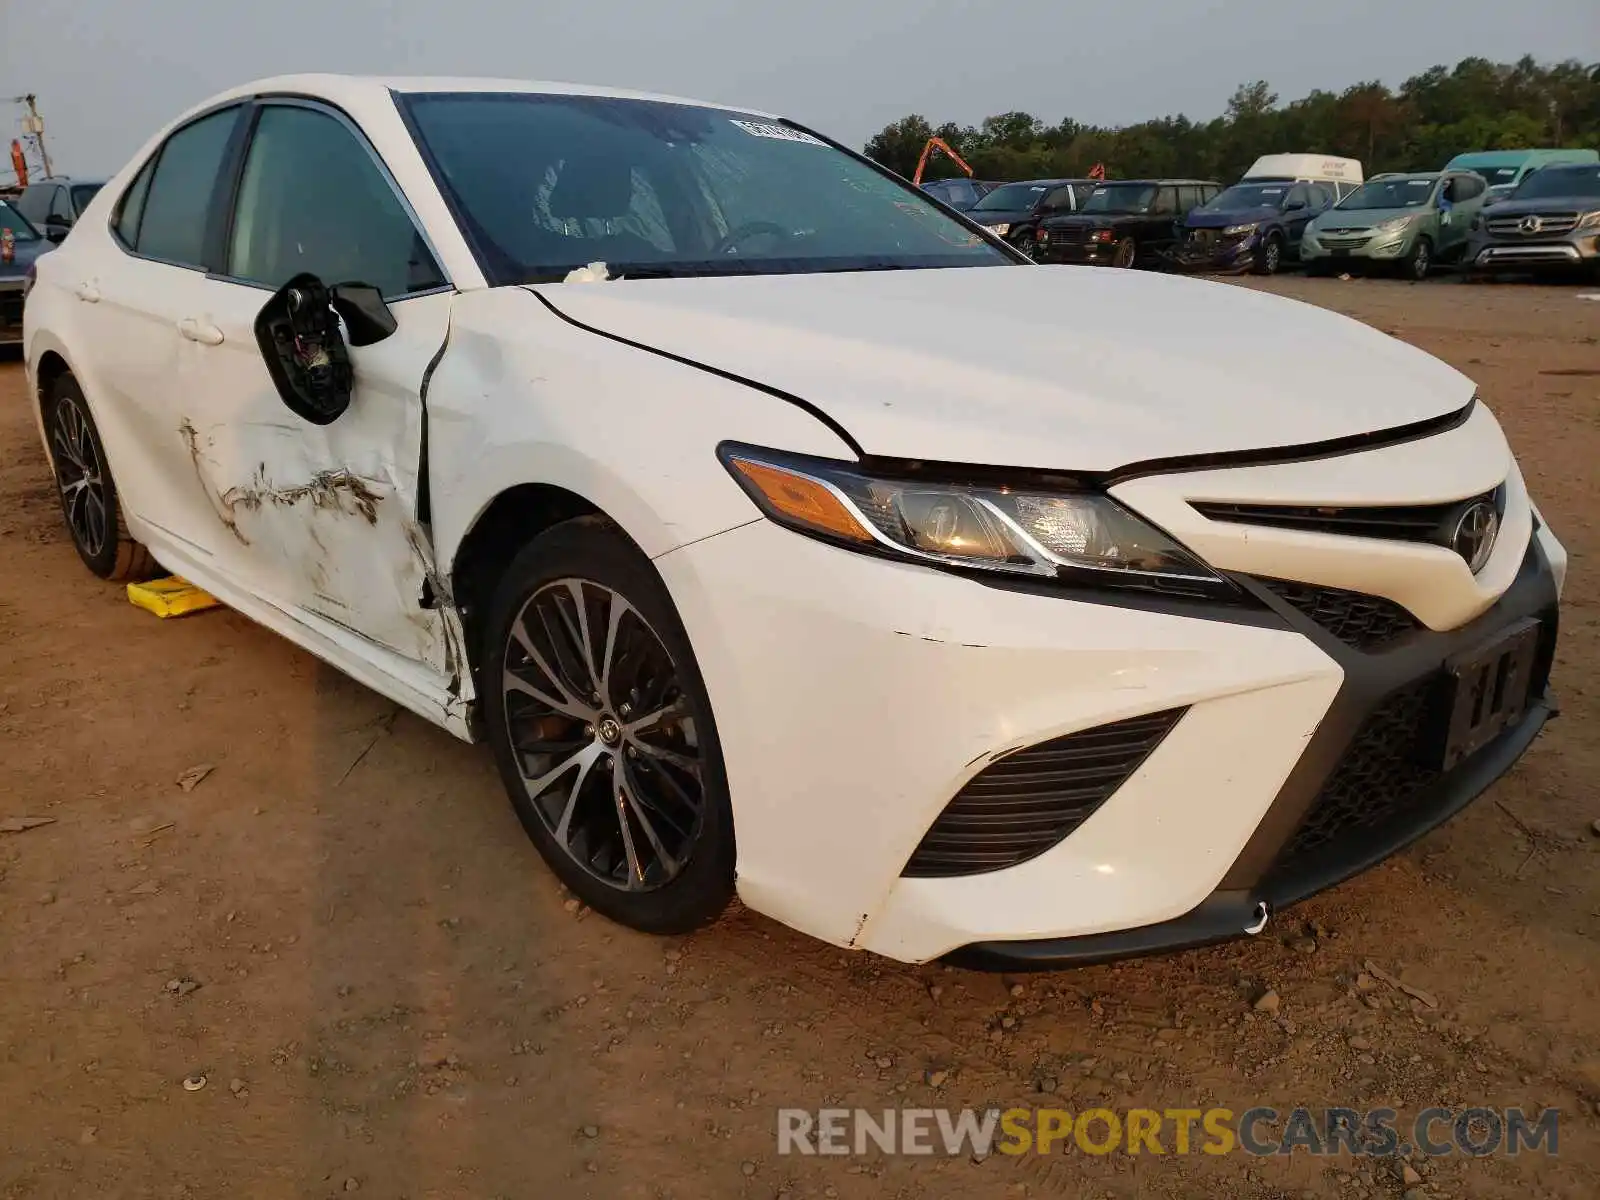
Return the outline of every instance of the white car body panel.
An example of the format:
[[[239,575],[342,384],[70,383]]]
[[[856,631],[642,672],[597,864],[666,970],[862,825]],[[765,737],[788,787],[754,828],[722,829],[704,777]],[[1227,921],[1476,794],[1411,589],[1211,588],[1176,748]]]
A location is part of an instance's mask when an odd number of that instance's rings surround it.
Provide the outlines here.
[[[760,522],[686,547],[658,561],[693,641],[716,706],[730,786],[739,799],[739,891],[747,905],[838,945],[868,945],[897,957],[930,958],[980,936],[1041,937],[1152,923],[1185,911],[1213,888],[1253,829],[1339,687],[1341,669],[1306,640],[1287,633],[998,590],[972,580],[862,557]],[[1093,725],[1185,704],[1197,705],[1170,735],[1190,752],[1174,759],[1211,767],[1222,766],[1231,786],[1210,790],[1201,808],[1161,769],[1126,812],[1103,809],[1054,850],[1021,867],[968,879],[901,879],[898,874],[932,819],[964,783],[1005,752]],[[975,889],[1030,901],[983,909],[958,921],[950,906]],[[1285,735],[1274,754],[1248,750],[1262,724]],[[1176,836],[1151,837],[1152,820]],[[1042,893],[1035,885],[1042,874],[1055,881]]]
[[[1472,381],[1436,359],[1342,315],[1219,283],[1134,272],[1046,266],[1030,270],[970,269],[637,281],[624,287],[562,289],[561,309],[585,324],[772,385],[820,406],[849,430],[869,455],[1098,473],[1152,459],[1312,444],[1427,420],[1461,409],[1474,396]],[[1316,344],[1331,368],[1307,367],[1300,346]],[[1250,331],[1248,354],[1235,349],[1242,330]]]
[[[638,94],[519,82],[294,76],[245,85],[192,111],[269,92],[322,97],[364,132],[415,215],[452,286],[393,304],[397,334],[351,353],[357,384],[350,409],[328,427],[304,423],[279,402],[250,330],[267,291],[129,256],[106,229],[120,194],[175,121],[101,191],[63,247],[41,259],[24,326],[29,380],[55,355],[76,374],[106,444],[131,530],[164,565],[400,704],[462,737],[473,736],[472,650],[451,581],[475,524],[500,496],[529,485],[566,490],[611,518],[656,565],[685,624],[715,712],[736,814],[739,894],[753,908],[833,943],[918,962],[979,941],[1087,936],[1182,918],[1220,885],[1335,704],[1348,675],[1330,650],[1289,627],[1112,602],[1073,591],[1006,587],[825,544],[769,522],[715,457],[724,440],[846,461],[857,455],[1110,476],[1127,465],[1315,445],[1447,417],[1472,401],[1472,381],[1432,357],[1344,317],[1268,295],[1180,278],[1064,267],[848,273],[489,287],[396,108],[389,89]],[[1188,461],[1119,478],[1110,493],[1217,569],[1386,596],[1434,631],[1460,630],[1511,587],[1535,535],[1559,594],[1568,556],[1537,514],[1498,422],[1480,405],[1458,425],[1408,442],[1252,465]],[[902,867],[951,796],[1005,753],[1110,721],[1188,707],[1160,747],[1072,834],[1020,866],[954,878],[902,878]],[[1446,548],[1206,520],[1192,505],[1204,501],[1298,505],[1439,504],[1504,486],[1507,499],[1496,549],[1477,575]]]

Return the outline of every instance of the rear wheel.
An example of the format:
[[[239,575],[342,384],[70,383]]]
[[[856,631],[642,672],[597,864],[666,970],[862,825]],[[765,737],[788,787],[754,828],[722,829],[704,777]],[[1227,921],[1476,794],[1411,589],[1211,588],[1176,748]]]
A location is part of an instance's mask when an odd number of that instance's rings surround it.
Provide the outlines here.
[[[733,893],[735,853],[731,805],[709,699],[685,632],[664,586],[646,557],[604,518],[585,517],[559,525],[534,540],[512,561],[495,594],[481,657],[486,724],[502,778],[521,823],[550,867],[575,894],[597,911],[632,928],[655,933],[686,932],[720,915]]]
[[[1128,237],[1118,241],[1113,250],[1112,265],[1119,268],[1129,269],[1135,266],[1137,255],[1137,244],[1134,238]]]
[[[95,575],[110,582],[148,578],[157,568],[147,548],[129,536],[101,438],[81,389],[73,375],[64,374],[54,381],[46,407],[46,426],[64,518],[80,558]]]

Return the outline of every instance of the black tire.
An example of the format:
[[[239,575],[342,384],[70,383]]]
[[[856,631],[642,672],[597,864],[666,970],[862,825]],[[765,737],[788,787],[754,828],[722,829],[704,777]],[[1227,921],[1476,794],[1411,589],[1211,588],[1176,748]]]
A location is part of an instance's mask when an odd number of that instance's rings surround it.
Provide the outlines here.
[[[1253,272],[1259,275],[1268,276],[1276,275],[1281,269],[1283,263],[1284,245],[1282,237],[1276,231],[1267,235],[1259,251],[1254,257]]]
[[[45,422],[65,522],[78,554],[88,569],[101,579],[118,582],[151,578],[159,569],[148,549],[129,535],[101,437],[80,386],[70,372],[55,379],[46,403]]]
[[[709,698],[686,633],[665,586],[647,558],[613,524],[601,517],[583,517],[557,525],[529,543],[504,571],[491,603],[479,657],[485,725],[502,780],[523,827],[551,869],[580,900],[616,922],[650,934],[684,933],[711,922],[724,910],[734,892],[735,839],[727,781]],[[593,705],[602,673],[619,689],[635,666],[646,672],[657,695],[639,704],[674,714],[635,736],[626,701],[610,695]],[[578,716],[530,696],[520,687],[507,693],[510,675],[564,703],[589,687],[582,704],[596,711]],[[595,602],[612,614],[610,595],[626,603],[610,645]],[[698,760],[696,776],[670,760]],[[595,766],[577,766],[581,754],[593,752]],[[651,855],[651,879],[638,867]],[[609,665],[600,671],[589,665],[604,656]],[[696,783],[699,811],[689,814]],[[590,655],[578,656],[583,640],[591,645]],[[531,786],[523,766],[538,773]],[[554,652],[558,666],[542,670]],[[582,616],[573,600],[583,596]],[[541,657],[528,653],[530,639]]]
[[[1434,263],[1432,243],[1427,237],[1418,237],[1411,251],[1401,263],[1401,270],[1405,278],[1413,282],[1421,282],[1426,279]]]
[[[1138,248],[1136,240],[1132,237],[1125,237],[1116,243],[1113,250],[1112,266],[1123,269],[1133,269],[1137,264]]]
[[[1024,233],[1015,235],[1011,241],[1012,247],[1032,260],[1035,256],[1034,251],[1034,230],[1030,228]]]

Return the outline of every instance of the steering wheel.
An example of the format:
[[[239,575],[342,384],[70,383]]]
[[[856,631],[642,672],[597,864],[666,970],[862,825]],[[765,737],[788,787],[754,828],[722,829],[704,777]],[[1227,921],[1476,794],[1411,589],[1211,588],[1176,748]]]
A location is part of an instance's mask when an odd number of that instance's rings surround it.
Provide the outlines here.
[[[789,231],[772,222],[766,221],[751,221],[735,228],[722,238],[712,250],[713,255],[731,254],[740,243],[753,237],[761,235],[775,236],[781,239],[789,237]]]

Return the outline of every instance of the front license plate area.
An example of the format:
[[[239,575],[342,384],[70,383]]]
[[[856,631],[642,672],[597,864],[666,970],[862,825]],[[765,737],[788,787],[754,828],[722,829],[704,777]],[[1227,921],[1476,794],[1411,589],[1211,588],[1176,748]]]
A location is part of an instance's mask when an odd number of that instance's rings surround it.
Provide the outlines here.
[[[1528,707],[1540,622],[1529,618],[1511,627],[1493,640],[1446,663],[1448,718],[1442,749],[1442,768],[1447,771],[1480,749],[1520,720]]]
[[[1330,250],[1331,256],[1337,258],[1346,258],[1350,256],[1350,250],[1346,248],[1334,248]]]

